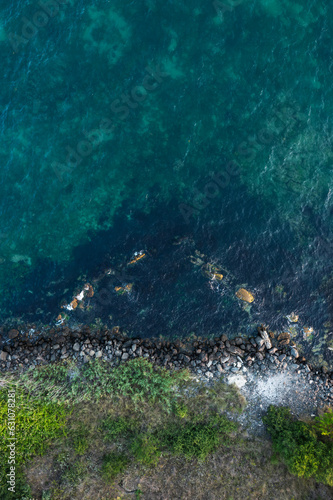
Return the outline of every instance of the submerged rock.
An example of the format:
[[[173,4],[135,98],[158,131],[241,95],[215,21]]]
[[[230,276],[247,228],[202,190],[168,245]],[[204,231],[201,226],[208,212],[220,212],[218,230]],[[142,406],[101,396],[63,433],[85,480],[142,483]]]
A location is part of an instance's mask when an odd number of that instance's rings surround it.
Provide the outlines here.
[[[244,288],[240,288],[236,293],[236,296],[240,299],[249,303],[252,303],[254,300],[254,296]]]
[[[279,340],[280,345],[288,345],[290,342],[290,334],[287,332],[282,332],[277,338],[278,342]]]
[[[291,314],[286,316],[286,317],[290,322],[294,323],[298,322],[299,316],[297,315],[293,312]]]

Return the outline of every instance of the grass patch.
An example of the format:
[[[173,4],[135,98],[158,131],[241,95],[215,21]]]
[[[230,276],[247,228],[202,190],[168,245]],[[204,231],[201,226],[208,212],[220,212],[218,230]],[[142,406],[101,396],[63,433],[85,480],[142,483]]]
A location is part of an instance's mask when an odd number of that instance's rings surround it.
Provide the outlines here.
[[[205,460],[234,430],[236,425],[221,416],[223,409],[241,411],[242,403],[235,389],[220,383],[215,387],[208,387],[191,379],[188,371],[170,371],[153,366],[148,360],[139,358],[114,368],[100,359],[80,366],[73,362],[37,367],[22,374],[6,376],[6,383],[16,390],[16,432],[19,443],[17,447],[18,469],[22,482],[19,498],[47,495],[54,499],[80,498],[79,491],[95,483],[103,490],[103,483],[115,487],[117,476],[123,473],[130,467],[139,467],[150,470],[163,458],[171,455],[191,459]],[[7,391],[4,387],[1,391],[1,451],[4,458],[6,439]],[[41,479],[36,471],[44,456],[49,472]],[[5,499],[5,472],[2,472],[2,492]],[[23,469],[31,487],[30,492],[23,475]],[[140,488],[133,489],[141,495]],[[40,481],[40,490],[35,484]]]
[[[124,454],[110,453],[103,457],[102,476],[103,480],[111,484],[119,473],[120,474],[125,471],[129,462],[128,458]]]
[[[43,366],[36,369],[30,369],[21,376],[20,385],[36,398],[50,402],[76,404],[85,401],[98,401],[104,397],[128,397],[136,403],[147,401],[153,404],[158,403],[170,411],[174,400],[174,385],[183,382],[189,378],[189,373],[185,370],[174,372],[152,365],[147,359],[137,358],[115,368],[103,360],[92,360],[79,367],[74,361]],[[12,383],[16,383],[15,378]]]
[[[14,386],[0,388],[0,498],[13,498],[7,489],[6,476],[9,472],[10,463],[8,465],[9,451],[8,444],[13,442],[10,438],[15,436],[15,462],[16,472],[18,479],[16,482],[16,494],[23,497],[30,491],[24,483],[21,470],[22,466],[35,455],[43,455],[52,443],[66,435],[66,420],[71,411],[70,409],[61,404],[51,403],[47,403],[34,398],[21,387],[17,384]],[[8,425],[8,395],[10,390],[10,394],[15,393],[15,427],[13,432],[13,436],[10,435],[10,428]]]

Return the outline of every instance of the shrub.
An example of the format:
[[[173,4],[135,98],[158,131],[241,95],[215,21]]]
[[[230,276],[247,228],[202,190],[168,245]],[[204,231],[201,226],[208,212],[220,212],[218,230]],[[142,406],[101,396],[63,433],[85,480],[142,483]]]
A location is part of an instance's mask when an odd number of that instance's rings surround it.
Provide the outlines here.
[[[172,453],[184,455],[187,458],[197,458],[202,461],[211,453],[216,450],[221,443],[223,437],[225,443],[227,434],[237,429],[237,425],[224,417],[216,414],[211,417],[208,422],[187,422],[183,425],[175,424],[171,426],[162,433],[162,440],[164,444]]]
[[[89,430],[86,425],[85,425],[80,422],[77,428],[71,431],[71,435],[73,442],[74,451],[79,455],[83,455],[88,450],[89,446],[88,438],[89,434]]]
[[[114,440],[117,436],[124,437],[131,433],[135,428],[136,424],[134,420],[128,418],[122,417],[116,418],[108,417],[102,422],[101,429],[104,434],[104,440]]]
[[[188,378],[188,374],[185,370],[172,373],[163,368],[154,367],[148,360],[141,358],[136,358],[120,366],[112,372],[110,377],[114,392],[117,394],[130,397],[135,402],[144,401],[148,401],[153,404],[158,402],[166,409],[170,411],[175,398],[174,392],[174,388],[177,383]]]
[[[179,402],[175,402],[174,407],[174,411],[175,415],[181,418],[185,418],[187,416],[188,412],[188,407],[183,403]]]
[[[123,454],[118,454],[113,452],[103,456],[102,475],[103,479],[107,482],[113,482],[114,478],[119,474],[123,472],[127,468],[129,461],[127,457]]]
[[[272,438],[274,450],[279,454],[291,473],[298,476],[307,478],[312,477],[317,480],[327,484],[333,487],[333,445],[325,443],[319,440],[314,428],[309,424],[297,420],[293,418],[289,409],[270,406],[266,415],[263,420]]]
[[[135,458],[138,462],[144,465],[151,466],[156,465],[161,454],[160,443],[157,437],[150,434],[141,434],[137,435],[131,445],[131,451]]]
[[[315,427],[318,432],[322,435],[327,436],[331,439],[333,439],[333,411],[330,407],[324,414],[318,417],[316,417],[315,422]]]

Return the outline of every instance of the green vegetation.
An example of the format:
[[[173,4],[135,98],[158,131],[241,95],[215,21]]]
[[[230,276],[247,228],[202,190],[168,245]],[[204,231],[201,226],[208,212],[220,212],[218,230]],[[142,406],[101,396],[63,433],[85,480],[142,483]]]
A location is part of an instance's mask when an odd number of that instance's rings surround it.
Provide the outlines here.
[[[15,452],[16,474],[19,479],[18,481],[16,477],[16,493],[23,496],[29,493],[22,476],[22,466],[35,455],[43,455],[49,447],[52,442],[59,438],[66,436],[66,419],[70,414],[72,410],[62,404],[51,403],[47,403],[34,398],[17,384],[9,389],[3,387],[0,391],[0,498],[6,498],[7,493],[6,475],[9,471],[8,456],[8,450],[7,446],[11,441],[9,439],[9,431],[7,427],[8,411],[8,390],[13,391],[15,386]]]
[[[238,431],[238,425],[228,418],[232,412],[241,412],[245,402],[236,388],[217,380],[210,386],[192,379],[187,371],[167,371],[141,359],[131,361],[114,368],[99,360],[82,366],[69,363],[37,367],[20,377],[7,374],[0,390],[0,450],[1,484],[0,497],[5,500],[39,498],[57,500],[81,499],[82,491],[99,491],[99,500],[119,497],[128,478],[132,495],[139,499],[147,490],[134,478],[152,476],[155,484],[170,477],[174,472],[174,464],[189,477],[196,488],[206,488],[206,481],[210,481],[211,488],[220,483],[220,491],[231,491],[233,498],[271,498],[276,490],[276,481],[283,476],[285,484],[290,484],[292,477],[281,463],[281,458],[295,478],[312,478],[328,485],[333,482],[332,415],[329,411],[309,424],[293,419],[288,409],[270,407],[265,422],[273,439],[274,453],[273,457],[269,447],[265,448],[266,466],[262,465],[262,453],[257,450],[264,445],[258,441],[252,444],[242,439]],[[14,496],[8,492],[6,481],[8,451],[7,400],[9,389],[16,392],[16,492]],[[298,495],[298,491],[308,492],[306,483],[294,483],[292,491],[275,498],[306,498]],[[253,479],[262,472],[263,479],[260,488]],[[266,475],[278,476],[268,485]],[[204,469],[206,479],[202,484],[198,482]],[[234,472],[235,466],[239,468],[239,477]],[[189,486],[184,484],[183,493]]]
[[[170,411],[174,400],[174,385],[188,379],[188,372],[184,370],[172,373],[164,369],[155,367],[145,359],[138,358],[119,366],[116,370],[111,367],[109,363],[99,360],[90,361],[80,367],[73,361],[66,363],[52,364],[29,370],[22,376],[19,382],[21,386],[36,398],[49,402],[59,402],[75,404],[84,401],[98,401],[104,397],[128,397],[137,404],[143,401],[148,401],[152,404],[158,402]],[[18,383],[17,379],[13,381],[14,385]]]
[[[244,402],[235,388],[219,383],[210,388],[193,381],[186,370],[170,371],[156,367],[146,360],[138,358],[114,368],[100,360],[80,366],[70,361],[35,368],[20,375],[7,374],[0,392],[0,423],[1,498],[7,499],[32,497],[35,493],[34,486],[37,476],[29,471],[35,461],[34,457],[45,457],[51,474],[41,496],[54,500],[73,497],[73,491],[88,478],[99,477],[104,484],[113,485],[116,477],[132,466],[151,468],[157,464],[161,456],[178,455],[191,459],[203,460],[223,443],[227,443],[227,438],[237,427],[220,414],[223,410],[240,411]],[[7,400],[9,387],[16,392],[16,492],[14,496],[7,490],[6,478],[8,453]],[[141,489],[137,488],[137,497],[141,496]]]
[[[332,435],[332,414],[328,412],[328,417],[324,416],[320,417],[315,424],[306,423],[295,419],[288,408],[281,408],[270,406],[267,415],[263,419],[272,438],[274,450],[279,454],[283,461],[287,466],[289,471],[296,476],[308,478],[313,477],[316,481],[333,486],[333,442],[329,440],[325,442],[321,440],[321,434],[328,435]],[[320,434],[316,429],[321,429]]]
[[[135,429],[136,422],[132,419],[121,417],[114,419],[113,417],[109,417],[103,421],[101,426],[101,430],[104,436],[104,440],[112,440],[120,436],[124,437],[125,436]]]
[[[238,429],[238,425],[225,418],[223,415],[214,414],[205,421],[188,421],[184,424],[183,422],[176,422],[168,428],[165,429],[161,441],[167,448],[171,452],[175,454],[180,454],[190,459],[195,458],[203,461],[210,454],[215,451],[222,442],[225,446],[229,441],[227,435]]]
[[[332,408],[330,408],[322,415],[321,415],[315,419],[315,427],[318,432],[322,435],[327,436],[333,440],[333,412]]]
[[[132,443],[130,450],[133,455],[138,462],[144,465],[151,466],[157,464],[158,460],[161,456],[160,443],[157,437],[149,434],[140,434],[135,437]]]
[[[112,482],[118,474],[122,473],[126,468],[129,462],[128,458],[125,455],[113,453],[109,453],[103,457],[102,475],[103,479],[107,482]]]

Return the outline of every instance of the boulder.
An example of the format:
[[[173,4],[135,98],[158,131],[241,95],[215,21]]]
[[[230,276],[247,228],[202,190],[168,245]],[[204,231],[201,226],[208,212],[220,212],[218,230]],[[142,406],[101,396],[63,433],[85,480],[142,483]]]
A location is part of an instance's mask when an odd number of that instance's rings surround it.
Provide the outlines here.
[[[254,296],[244,288],[240,288],[236,293],[236,296],[240,299],[249,303],[252,303],[254,300]]]

